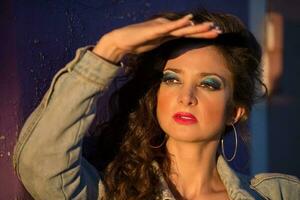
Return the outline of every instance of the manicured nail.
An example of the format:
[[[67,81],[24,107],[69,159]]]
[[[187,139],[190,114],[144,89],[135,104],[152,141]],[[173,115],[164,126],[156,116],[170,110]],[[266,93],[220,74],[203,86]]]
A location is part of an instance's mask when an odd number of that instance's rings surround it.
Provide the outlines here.
[[[213,30],[218,33],[222,33],[224,32],[220,29],[221,28],[217,26],[217,28],[216,26]]]
[[[213,29],[218,32],[222,32],[222,31],[220,27],[221,26],[219,26],[215,24],[214,23],[214,28]]]
[[[184,18],[192,19],[193,18],[193,14],[189,14],[183,17],[186,17]]]
[[[213,30],[218,33],[222,33],[223,32],[220,27],[221,26],[216,25],[213,21],[210,25],[210,29]]]
[[[189,21],[190,25],[190,26],[194,26],[196,24],[191,20]]]
[[[217,30],[221,30],[221,28],[220,27],[216,25],[217,26],[212,27]]]

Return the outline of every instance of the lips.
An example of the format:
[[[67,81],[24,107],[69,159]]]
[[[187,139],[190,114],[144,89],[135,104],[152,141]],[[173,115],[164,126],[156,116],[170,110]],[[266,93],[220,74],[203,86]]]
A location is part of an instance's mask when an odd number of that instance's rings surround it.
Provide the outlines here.
[[[197,123],[198,121],[197,119],[193,114],[184,112],[178,112],[173,115],[173,118],[175,121],[176,122],[183,125],[189,125]]]

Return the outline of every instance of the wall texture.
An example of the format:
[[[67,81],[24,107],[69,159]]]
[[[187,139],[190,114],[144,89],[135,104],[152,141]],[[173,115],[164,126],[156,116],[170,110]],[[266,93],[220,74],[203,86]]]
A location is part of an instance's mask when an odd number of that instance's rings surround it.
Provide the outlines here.
[[[248,13],[247,1],[237,1],[230,3],[225,0],[208,0],[204,1],[194,0],[167,0],[163,1],[155,0],[113,0],[109,1],[91,0],[80,1],[76,0],[65,1],[61,0],[43,1],[2,0],[0,4],[0,39],[1,43],[0,54],[0,165],[0,199],[30,199],[29,195],[23,190],[12,169],[12,151],[19,131],[26,118],[33,110],[48,87],[54,74],[72,58],[77,48],[89,44],[94,44],[102,34],[117,27],[140,21],[158,12],[169,11],[181,11],[201,7],[213,10],[229,12],[238,15],[246,24]]]

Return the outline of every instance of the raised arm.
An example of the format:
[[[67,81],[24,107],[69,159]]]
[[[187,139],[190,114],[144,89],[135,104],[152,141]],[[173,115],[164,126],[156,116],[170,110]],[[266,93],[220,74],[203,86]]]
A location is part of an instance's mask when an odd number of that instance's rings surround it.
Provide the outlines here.
[[[158,18],[144,22],[127,26],[113,31],[103,36],[100,40],[98,44],[94,49],[93,52],[112,62],[116,63],[120,61],[123,56],[128,53],[137,54],[152,50],[160,45],[165,42],[170,40],[182,37],[197,38],[206,38],[208,39],[217,37],[221,32],[217,26],[212,22],[205,22],[201,24],[195,24],[191,21],[193,16],[189,14],[177,20],[172,21],[164,18]]]
[[[139,53],[151,50],[164,42],[177,37],[199,37],[212,38],[218,36],[218,30],[214,29],[211,23],[206,23],[198,25],[190,25],[192,16],[188,15],[178,20],[172,21],[162,18],[156,19],[114,30],[102,37],[91,53],[87,48],[78,50],[76,58],[56,74],[47,93],[40,104],[27,120],[20,134],[14,153],[14,164],[18,175],[26,188],[35,199],[96,199],[100,196],[99,192],[100,178],[97,172],[81,155],[81,146],[82,140],[96,114],[96,101],[103,91],[107,87],[118,71],[118,66],[112,63],[118,63],[126,53]]]
[[[95,115],[96,109],[95,104],[99,95],[107,86],[118,70],[118,67],[99,58],[94,54],[86,49],[80,49],[77,53],[76,58],[64,68],[57,73],[52,82],[51,86],[38,107],[27,120],[22,130],[17,144],[15,148],[14,161],[15,167],[18,174],[25,187],[35,199],[96,199],[98,195],[98,188],[99,176],[97,172],[81,155],[81,144],[83,136],[88,129]]]

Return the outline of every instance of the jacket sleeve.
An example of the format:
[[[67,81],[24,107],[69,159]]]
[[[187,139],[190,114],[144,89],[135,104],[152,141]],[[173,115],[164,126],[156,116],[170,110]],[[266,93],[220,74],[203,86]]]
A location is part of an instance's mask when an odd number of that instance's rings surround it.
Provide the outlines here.
[[[118,67],[100,58],[85,48],[77,50],[75,59],[57,73],[54,78],[49,89],[40,104],[27,120],[21,132],[15,147],[14,158],[14,164],[17,174],[27,190],[36,199],[96,199],[100,196],[99,192],[100,178],[95,168],[88,163],[81,155],[82,138],[87,131],[96,113],[96,103],[97,99],[115,76],[118,70]]]

